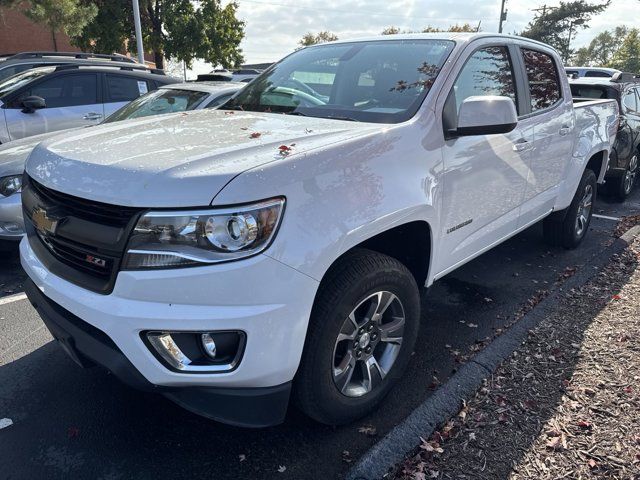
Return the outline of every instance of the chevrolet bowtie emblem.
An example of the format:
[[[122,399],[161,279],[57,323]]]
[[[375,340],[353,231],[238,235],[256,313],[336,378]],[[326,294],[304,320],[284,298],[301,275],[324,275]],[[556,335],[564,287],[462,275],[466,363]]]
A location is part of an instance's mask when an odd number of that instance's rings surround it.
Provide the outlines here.
[[[42,234],[55,234],[58,223],[58,219],[53,219],[48,216],[46,211],[40,207],[36,207],[33,211],[32,216],[32,221],[36,229]]]

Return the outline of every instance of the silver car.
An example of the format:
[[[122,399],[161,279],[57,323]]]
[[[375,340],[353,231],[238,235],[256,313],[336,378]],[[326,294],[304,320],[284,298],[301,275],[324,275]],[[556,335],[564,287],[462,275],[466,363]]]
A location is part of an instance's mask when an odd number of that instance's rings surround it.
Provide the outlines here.
[[[103,122],[104,124],[149,116],[209,108],[215,108],[223,103],[243,87],[247,83],[223,82],[203,82],[167,85],[138,98],[114,113]],[[44,140],[73,131],[67,130],[42,134],[10,142],[0,146],[0,249],[10,247],[12,243],[19,241],[24,233],[24,228],[20,195],[22,174],[26,160],[35,146]]]

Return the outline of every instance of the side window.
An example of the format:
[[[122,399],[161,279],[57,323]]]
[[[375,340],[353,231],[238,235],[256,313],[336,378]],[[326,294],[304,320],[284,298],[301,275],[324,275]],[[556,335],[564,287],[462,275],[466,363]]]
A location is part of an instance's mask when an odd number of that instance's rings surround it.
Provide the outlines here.
[[[210,108],[216,108],[224,103],[230,98],[234,95],[234,93],[230,93],[221,96],[210,102],[205,108],[209,109]]]
[[[493,46],[478,50],[470,57],[460,73],[447,100],[450,109],[454,104],[456,116],[463,101],[472,96],[506,96],[512,99],[517,107],[515,83],[512,66],[507,47]]]
[[[107,99],[105,103],[118,102],[127,102],[135,99],[149,91],[148,82],[145,80],[130,77],[107,74],[106,76],[107,94]]]
[[[624,95],[622,100],[625,107],[633,112],[638,111],[637,104],[637,95],[635,89],[629,89]]]
[[[72,75],[64,75],[44,81],[33,87],[24,96],[32,95],[44,98],[46,103],[46,108],[55,108],[97,104],[97,76],[94,74],[74,74]]]
[[[557,103],[561,98],[561,88],[556,66],[552,57],[548,54],[533,50],[526,49],[522,49],[523,57],[529,84],[530,91],[532,112],[534,112],[546,109]]]
[[[600,71],[587,71],[585,75],[585,77],[596,78],[611,78],[612,75],[606,72]]]

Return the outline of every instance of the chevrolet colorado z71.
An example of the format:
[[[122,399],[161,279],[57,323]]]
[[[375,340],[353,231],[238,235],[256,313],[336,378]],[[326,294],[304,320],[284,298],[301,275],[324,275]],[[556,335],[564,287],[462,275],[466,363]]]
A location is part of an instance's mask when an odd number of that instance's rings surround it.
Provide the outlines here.
[[[527,39],[489,34],[420,34],[337,42],[300,49],[266,71],[218,110],[186,113],[129,121],[72,132],[40,143],[28,158],[21,195],[28,237],[20,243],[22,264],[30,278],[26,292],[55,338],[79,365],[101,364],[130,385],[164,394],[182,406],[213,419],[244,426],[267,426],[283,421],[290,398],[313,419],[333,425],[352,421],[373,409],[401,377],[414,348],[420,321],[419,290],[540,220],[548,241],[572,249],[587,235],[597,183],[603,181],[618,118],[616,101],[596,100],[575,107],[559,55],[549,47]]]

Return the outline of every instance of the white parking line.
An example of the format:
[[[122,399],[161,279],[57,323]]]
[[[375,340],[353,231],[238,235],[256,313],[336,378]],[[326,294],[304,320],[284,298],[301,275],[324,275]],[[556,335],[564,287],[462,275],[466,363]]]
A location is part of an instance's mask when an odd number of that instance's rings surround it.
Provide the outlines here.
[[[620,221],[621,219],[622,218],[608,216],[596,214],[592,214],[593,217],[602,219],[614,221]]]
[[[27,297],[25,293],[19,293],[21,294],[17,294],[5,297],[0,298],[0,305],[4,305],[7,304],[26,299]]]

